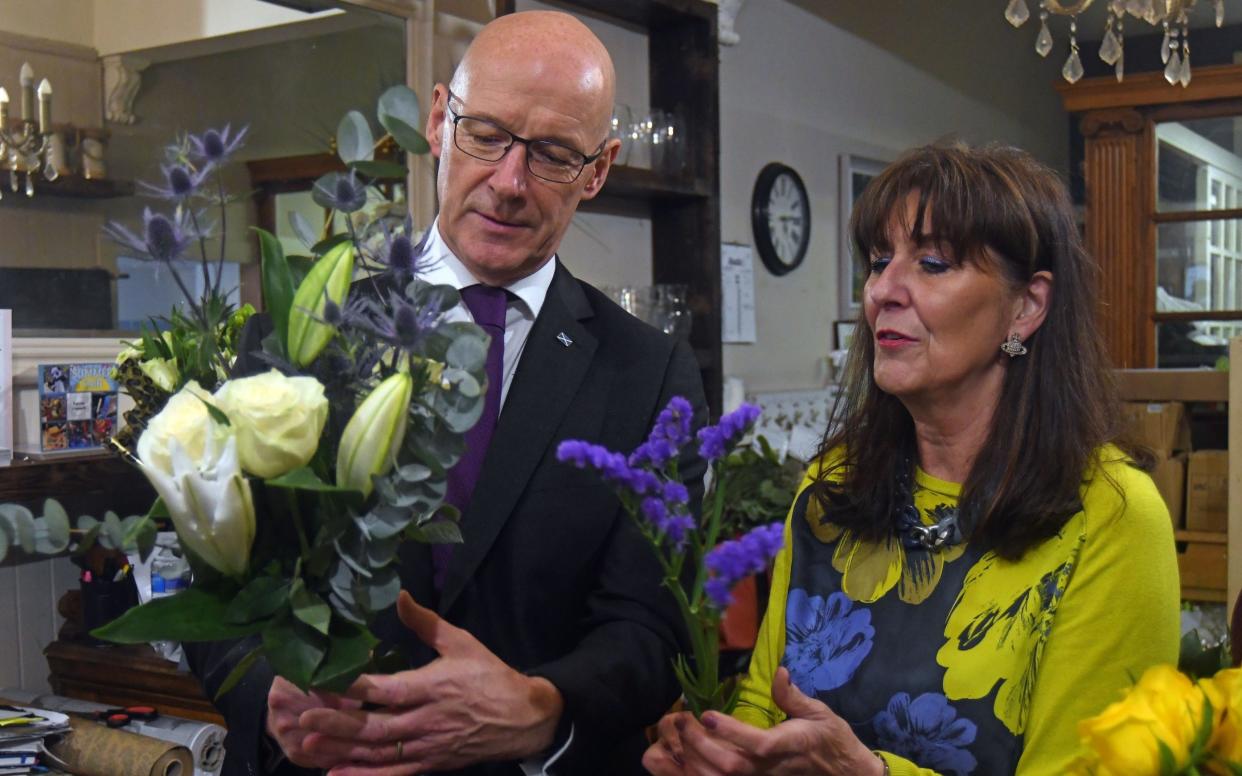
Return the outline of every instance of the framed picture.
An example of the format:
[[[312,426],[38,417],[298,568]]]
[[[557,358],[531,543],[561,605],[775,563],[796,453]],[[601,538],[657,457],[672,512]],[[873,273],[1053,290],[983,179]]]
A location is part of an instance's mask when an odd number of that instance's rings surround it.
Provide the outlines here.
[[[849,348],[856,328],[856,320],[837,320],[833,322],[833,350],[845,350]]]
[[[859,271],[858,262],[854,256],[849,231],[850,216],[857,201],[866,187],[888,164],[884,161],[852,154],[841,154],[840,159],[839,233],[840,279],[840,314],[849,315],[856,313],[861,303],[864,274]]]

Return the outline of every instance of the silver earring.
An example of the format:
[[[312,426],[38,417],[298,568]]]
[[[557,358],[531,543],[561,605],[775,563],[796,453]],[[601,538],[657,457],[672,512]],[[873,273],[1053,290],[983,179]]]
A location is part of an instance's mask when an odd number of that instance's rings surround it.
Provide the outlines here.
[[[1017,333],[1011,333],[1006,341],[999,347],[1003,352],[1011,358],[1025,355],[1028,353],[1028,349],[1022,342]]]

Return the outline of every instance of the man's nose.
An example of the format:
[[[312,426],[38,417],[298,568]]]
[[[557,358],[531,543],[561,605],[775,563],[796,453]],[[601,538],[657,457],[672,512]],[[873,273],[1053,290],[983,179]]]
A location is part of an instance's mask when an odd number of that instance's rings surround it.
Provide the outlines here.
[[[521,196],[527,188],[529,173],[526,160],[527,149],[523,144],[515,142],[501,159],[496,162],[490,180],[490,185],[497,194],[507,197]]]

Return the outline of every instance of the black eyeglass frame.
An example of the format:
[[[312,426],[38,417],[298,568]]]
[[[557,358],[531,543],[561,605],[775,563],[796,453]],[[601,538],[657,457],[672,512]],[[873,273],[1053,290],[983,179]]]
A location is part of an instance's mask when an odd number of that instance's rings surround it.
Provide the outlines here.
[[[460,103],[461,99],[447,89],[447,96],[445,106],[453,125],[455,147],[472,158],[490,162],[499,162],[505,157],[515,144],[523,144],[527,150],[525,165],[527,169],[533,176],[550,183],[571,184],[577,181],[585,167],[601,157],[607,144],[607,138],[601,143],[598,151],[590,155],[585,154],[570,146],[555,141],[544,139],[529,139],[521,137],[504,127],[488,119],[458,113],[450,104],[454,99]],[[458,123],[464,119],[480,122],[508,135],[511,139],[496,159],[480,157],[461,147],[457,138]],[[578,155],[582,160],[573,178],[566,180],[548,178],[536,172],[531,166],[531,144],[540,144],[560,148]]]

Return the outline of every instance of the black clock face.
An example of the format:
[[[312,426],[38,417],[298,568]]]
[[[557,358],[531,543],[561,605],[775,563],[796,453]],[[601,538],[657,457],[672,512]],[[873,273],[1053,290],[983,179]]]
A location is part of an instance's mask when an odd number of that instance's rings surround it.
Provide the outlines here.
[[[769,163],[761,172],[756,182],[752,198],[752,227],[758,252],[765,266],[775,275],[783,275],[793,270],[804,260],[809,245],[810,225],[809,197],[801,179],[793,169],[778,163]]]

